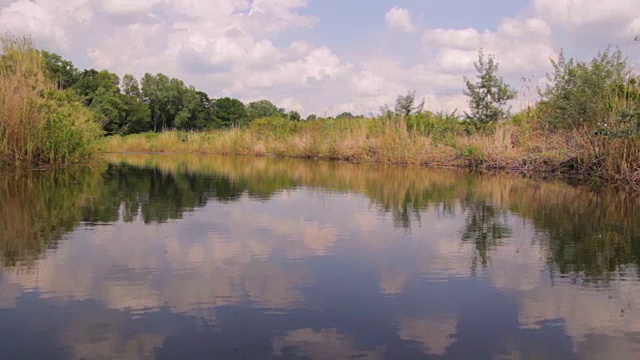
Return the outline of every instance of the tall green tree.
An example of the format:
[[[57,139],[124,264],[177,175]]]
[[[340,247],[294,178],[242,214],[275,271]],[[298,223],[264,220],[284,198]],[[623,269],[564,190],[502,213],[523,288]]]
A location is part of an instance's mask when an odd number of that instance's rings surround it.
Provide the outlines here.
[[[120,80],[117,74],[105,70],[101,71],[91,69],[89,70],[85,70],[80,73],[77,81],[73,84],[72,88],[76,93],[82,97],[86,105],[90,106],[94,100],[95,96],[98,94],[98,90],[102,89],[102,94],[107,94],[112,95],[120,92],[119,86]]]
[[[212,105],[212,112],[220,127],[229,128],[227,127],[244,126],[248,123],[247,111],[245,105],[240,101],[236,99],[225,97],[214,101]]]
[[[64,59],[60,55],[41,50],[41,55],[45,64],[45,67],[47,71],[57,83],[60,89],[67,89],[74,85],[78,78],[78,71],[75,67],[72,62]]]
[[[169,129],[173,127],[173,123],[177,115],[182,109],[183,99],[183,95],[185,91],[184,83],[176,79],[171,79],[163,74],[152,75],[147,73],[143,77],[141,81],[141,87],[143,99],[149,106],[151,113],[151,120],[154,131],[159,131],[165,129]]]
[[[509,85],[505,83],[502,77],[498,76],[499,63],[495,59],[494,55],[490,55],[485,59],[484,53],[481,48],[478,53],[478,60],[474,65],[477,72],[475,83],[466,77],[464,78],[466,89],[463,93],[469,98],[469,102],[470,113],[466,114],[468,119],[478,124],[487,124],[505,119],[508,114],[508,109],[506,109],[507,102],[516,98],[517,94]]]
[[[122,100],[119,86],[120,80],[117,75],[108,71],[99,71],[91,69],[82,71],[78,76],[77,80],[70,88],[83,100],[85,105],[97,115],[101,122],[104,130],[109,134],[119,133],[124,123],[124,104]]]
[[[183,101],[183,105],[181,109],[178,113],[175,119],[175,128],[182,130],[202,130],[209,127],[215,127],[215,122],[213,116],[211,101],[206,93],[197,91],[191,86],[184,94]]]
[[[124,104],[123,124],[119,130],[119,133],[124,134],[130,134],[143,132],[151,130],[151,111],[148,105],[143,101],[142,92],[138,81],[132,74],[127,74],[123,77],[121,86],[122,90],[121,98]]]
[[[109,134],[113,134],[120,133],[121,128],[125,125],[126,113],[125,105],[122,95],[118,92],[111,91],[106,88],[99,88],[92,96],[92,101],[88,108],[97,114],[102,123],[103,129]]]

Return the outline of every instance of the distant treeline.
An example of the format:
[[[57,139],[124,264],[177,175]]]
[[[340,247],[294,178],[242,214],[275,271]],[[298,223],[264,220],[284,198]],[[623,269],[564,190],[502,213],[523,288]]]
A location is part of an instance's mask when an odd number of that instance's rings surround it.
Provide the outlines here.
[[[277,116],[293,121],[303,120],[297,111],[289,111],[278,107],[268,100],[261,100],[245,104],[239,100],[227,97],[213,99],[206,93],[186,84],[181,80],[169,77],[161,73],[154,74],[147,73],[139,80],[129,73],[120,79],[118,75],[109,71],[92,69],[78,70],[73,63],[57,54],[41,50],[46,68],[61,90],[70,90],[81,99],[86,106],[97,114],[107,134],[119,134],[123,135],[150,131],[219,129],[245,125],[258,118],[273,117]],[[337,118],[354,118],[350,112],[344,112]],[[306,120],[314,120],[318,117],[312,114]]]

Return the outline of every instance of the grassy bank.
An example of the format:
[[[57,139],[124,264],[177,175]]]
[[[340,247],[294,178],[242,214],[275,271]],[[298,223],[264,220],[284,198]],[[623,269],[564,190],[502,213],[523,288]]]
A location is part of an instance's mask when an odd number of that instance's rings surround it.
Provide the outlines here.
[[[435,166],[469,167],[485,170],[504,170],[527,174],[542,174],[590,177],[621,184],[638,184],[640,177],[640,142],[623,139],[607,140],[588,137],[585,142],[584,134],[578,131],[546,132],[512,124],[502,124],[491,130],[469,134],[462,128],[452,129],[439,133],[435,131],[422,131],[411,128],[407,121],[400,119],[383,120],[375,119],[330,120],[300,123],[293,123],[275,118],[255,121],[248,128],[199,132],[179,132],[149,133],[124,136],[114,136],[104,139],[102,146],[107,152],[159,152],[202,153],[263,156],[300,157],[342,160],[362,163],[370,162]],[[601,145],[594,147],[600,139]]]
[[[32,45],[29,40],[23,39],[3,38],[0,59],[0,166],[21,167],[45,166],[58,168],[73,164],[84,163],[92,159],[95,152],[95,141],[101,134],[100,126],[92,112],[88,109],[71,93],[59,90],[45,70],[41,55]]]

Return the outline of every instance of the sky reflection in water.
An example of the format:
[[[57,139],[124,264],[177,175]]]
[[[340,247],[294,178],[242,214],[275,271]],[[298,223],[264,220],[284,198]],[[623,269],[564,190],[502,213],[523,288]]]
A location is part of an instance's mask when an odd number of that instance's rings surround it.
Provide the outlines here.
[[[629,359],[640,355],[640,289],[637,279],[640,225],[635,218],[640,198],[612,191],[595,194],[559,183],[542,183],[506,176],[481,176],[449,171],[290,160],[153,155],[109,155],[110,164],[88,173],[15,175],[0,180],[0,261],[0,350],[10,358],[299,358],[328,359],[353,357],[362,358],[590,358]]]

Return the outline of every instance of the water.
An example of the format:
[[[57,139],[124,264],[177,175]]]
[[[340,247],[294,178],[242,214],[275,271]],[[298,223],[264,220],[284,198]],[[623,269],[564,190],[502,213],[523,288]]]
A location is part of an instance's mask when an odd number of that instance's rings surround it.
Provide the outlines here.
[[[0,182],[0,349],[2,358],[93,359],[243,359],[294,358],[423,359],[428,358],[477,359],[630,359],[640,357],[640,287],[637,268],[640,263],[640,196],[610,191],[594,193],[557,182],[543,183],[505,175],[483,176],[452,171],[291,160],[207,157],[179,155],[109,155],[108,163],[90,172],[3,174]]]

